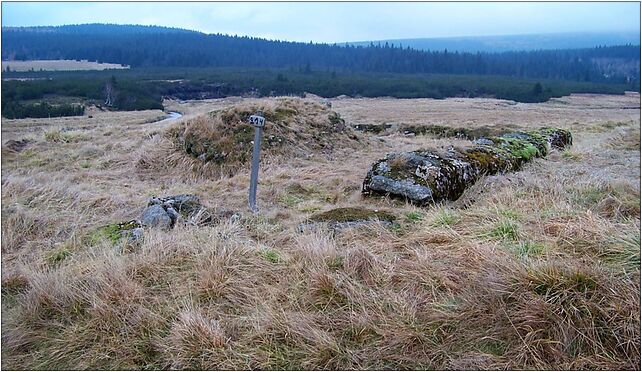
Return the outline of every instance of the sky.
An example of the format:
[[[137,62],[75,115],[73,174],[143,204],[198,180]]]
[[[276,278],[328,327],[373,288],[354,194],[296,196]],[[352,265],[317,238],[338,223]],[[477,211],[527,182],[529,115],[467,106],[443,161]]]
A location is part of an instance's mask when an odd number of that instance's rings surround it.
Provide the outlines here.
[[[244,2],[211,3],[171,2],[11,2],[2,1],[2,26],[22,26],[105,23],[155,25],[184,28],[203,32],[250,36],[293,41],[336,42],[430,37],[479,36],[568,32],[640,32],[640,2],[470,2],[448,3],[352,2],[300,2],[296,3]]]

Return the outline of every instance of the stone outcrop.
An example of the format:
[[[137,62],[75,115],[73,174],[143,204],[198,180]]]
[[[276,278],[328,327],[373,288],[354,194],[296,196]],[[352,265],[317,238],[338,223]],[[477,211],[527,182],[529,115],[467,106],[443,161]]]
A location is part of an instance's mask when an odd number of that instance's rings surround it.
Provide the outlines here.
[[[213,212],[201,204],[199,199],[196,195],[190,194],[183,194],[179,195],[164,197],[154,197],[149,200],[148,205],[142,213],[141,222],[142,226],[169,229],[173,227],[177,224],[202,226],[203,225],[210,225],[218,223],[223,219],[237,219],[241,216],[231,211]]]
[[[386,131],[386,130],[391,128],[393,126],[390,124],[383,123],[381,124],[357,124],[353,126],[354,129],[358,131],[366,132],[370,133],[379,134]]]
[[[571,132],[562,129],[542,128],[535,131],[511,133],[496,137],[480,138],[474,141],[472,146],[463,148],[452,147],[447,150],[420,150],[409,152],[388,154],[385,159],[379,160],[372,166],[363,183],[362,192],[367,195],[387,195],[406,199],[420,205],[441,200],[455,200],[481,176],[519,170],[523,164],[537,157],[547,156],[550,148],[561,149],[572,144]]]
[[[178,225],[208,226],[220,223],[226,220],[236,220],[240,219],[240,214],[230,211],[220,211],[214,212],[201,204],[199,198],[191,193],[165,197],[152,197],[143,211],[140,220],[133,220],[105,225],[93,230],[89,235],[90,242],[95,244],[102,240],[106,240],[113,245],[122,247],[140,244],[143,240],[145,229],[154,228],[169,230]]]
[[[374,210],[363,208],[348,207],[346,208],[338,208],[313,215],[306,222],[299,225],[298,230],[301,232],[308,230],[320,228],[327,228],[333,231],[339,231],[349,228],[361,226],[374,223],[380,223],[386,226],[391,226],[396,219],[395,215],[389,212],[381,210]]]
[[[514,127],[504,126],[484,126],[467,128],[463,127],[453,127],[438,125],[404,125],[399,128],[400,132],[407,136],[424,135],[430,135],[437,138],[448,138],[452,137],[473,140],[480,138],[492,136],[498,136],[511,131],[518,130]]]

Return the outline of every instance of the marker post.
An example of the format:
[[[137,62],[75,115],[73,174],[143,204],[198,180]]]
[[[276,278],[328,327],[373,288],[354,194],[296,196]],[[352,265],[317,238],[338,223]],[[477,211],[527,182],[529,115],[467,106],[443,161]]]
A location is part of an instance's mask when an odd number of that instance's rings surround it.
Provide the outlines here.
[[[258,213],[258,208],[256,205],[256,194],[257,188],[260,157],[261,133],[265,123],[265,120],[261,112],[257,112],[257,114],[250,116],[250,123],[255,127],[254,142],[252,163],[249,196],[249,208],[254,213]]]

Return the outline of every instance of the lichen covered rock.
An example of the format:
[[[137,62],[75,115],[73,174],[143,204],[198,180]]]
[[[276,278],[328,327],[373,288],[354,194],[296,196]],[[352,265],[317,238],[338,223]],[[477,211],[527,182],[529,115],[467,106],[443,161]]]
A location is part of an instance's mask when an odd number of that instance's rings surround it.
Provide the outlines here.
[[[473,140],[479,138],[493,136],[498,136],[502,134],[517,129],[513,126],[507,126],[503,127],[493,126],[484,126],[468,128],[462,127],[453,127],[438,125],[404,125],[399,127],[399,131],[405,135],[409,136],[420,135],[430,135],[439,138],[447,138],[452,137]]]
[[[361,226],[374,223],[380,223],[389,227],[396,220],[396,216],[388,211],[380,210],[375,210],[363,208],[348,207],[346,208],[338,208],[312,215],[306,222],[299,225],[299,231],[304,231],[321,227],[328,228],[334,231],[345,230],[343,229]]]
[[[212,225],[220,222],[225,219],[237,219],[241,216],[231,211],[223,211],[215,212],[201,204],[198,196],[191,194],[183,194],[174,196],[160,197],[153,197],[149,200],[147,208],[143,212],[141,221],[144,226],[157,227],[168,229],[173,227],[178,224],[202,226],[203,225]]]
[[[482,175],[519,170],[523,164],[537,157],[547,156],[550,148],[560,149],[572,144],[572,134],[564,129],[542,128],[536,131],[511,133],[496,137],[481,138],[475,141],[473,146],[464,148],[451,148],[447,150],[419,150],[411,152],[388,154],[386,158],[375,162],[364,180],[362,192],[367,195],[377,194],[405,198],[419,205],[444,199],[455,200]]]

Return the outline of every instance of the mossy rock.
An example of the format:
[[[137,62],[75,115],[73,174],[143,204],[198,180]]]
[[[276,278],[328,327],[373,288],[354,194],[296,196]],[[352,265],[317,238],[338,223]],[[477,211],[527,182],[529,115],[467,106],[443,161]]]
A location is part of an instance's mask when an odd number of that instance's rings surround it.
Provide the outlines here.
[[[515,127],[509,126],[494,127],[488,126],[475,127],[471,128],[457,127],[453,127],[438,125],[404,125],[399,128],[400,132],[406,135],[430,135],[439,138],[450,138],[452,137],[472,140],[485,137],[498,136],[511,131],[515,131]]]
[[[396,216],[389,212],[381,210],[375,210],[363,208],[349,207],[345,208],[338,208],[313,215],[308,219],[312,222],[352,222],[376,220],[392,222],[396,220]]]
[[[358,124],[353,126],[354,130],[360,131],[377,134],[384,132],[388,129],[392,127],[392,125],[383,123],[384,124]]]
[[[432,149],[401,153],[388,154],[386,158],[378,161],[373,165],[364,180],[362,192],[367,195],[385,195],[402,198],[418,204],[423,204],[446,199],[455,200],[461,196],[465,190],[477,181],[482,176],[519,170],[523,164],[537,157],[546,156],[550,147],[565,146],[573,142],[569,131],[551,128],[543,128],[539,131],[515,132],[498,137],[481,138],[475,141],[473,146],[462,148],[451,148],[445,151]]]

